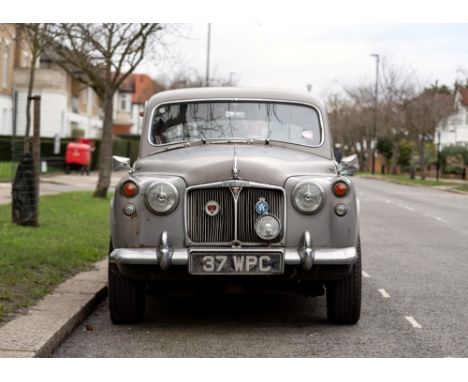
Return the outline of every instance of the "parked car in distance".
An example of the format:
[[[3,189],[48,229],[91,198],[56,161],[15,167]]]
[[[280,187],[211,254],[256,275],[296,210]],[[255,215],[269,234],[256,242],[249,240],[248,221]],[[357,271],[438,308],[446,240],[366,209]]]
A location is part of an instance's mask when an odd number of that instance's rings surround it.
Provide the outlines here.
[[[111,240],[109,255],[109,300],[111,321],[117,324],[137,322],[143,320],[146,292],[151,290],[155,293],[168,288],[208,286],[214,288],[237,284],[246,291],[261,288],[277,293],[288,291],[314,296],[326,295],[328,320],[340,324],[354,324],[359,320],[361,305],[361,254],[359,234],[358,204],[354,184],[341,172],[357,168],[357,156],[343,158],[340,165],[334,160],[331,137],[324,105],[320,99],[305,93],[274,90],[231,88],[200,88],[161,92],[151,98],[146,107],[138,157],[132,167],[128,158],[113,157],[114,169],[128,168],[128,173],[117,185],[110,212]]]

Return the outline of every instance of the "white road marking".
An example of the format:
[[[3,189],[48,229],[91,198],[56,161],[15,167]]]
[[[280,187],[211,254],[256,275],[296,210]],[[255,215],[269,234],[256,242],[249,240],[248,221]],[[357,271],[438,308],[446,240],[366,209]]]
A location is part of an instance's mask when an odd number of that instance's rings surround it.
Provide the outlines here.
[[[440,217],[437,216],[433,218],[440,222],[447,223],[448,225],[448,221],[445,220]]]
[[[449,224],[449,222],[444,219],[440,218],[442,217],[435,216],[425,213],[424,212],[424,216],[428,217],[429,218],[434,219],[440,222],[447,224]]]
[[[390,298],[390,295],[383,289],[378,289],[378,290],[381,294],[383,298]]]
[[[367,272],[363,271],[362,272],[362,276],[366,278],[370,278],[370,276]]]
[[[392,203],[391,200],[387,200],[385,201],[387,204],[391,204]]]
[[[411,207],[403,205],[398,203],[397,206],[401,208],[405,209],[409,211],[415,212],[415,209]]]
[[[415,328],[422,328],[422,326],[411,316],[405,316],[405,319]]]

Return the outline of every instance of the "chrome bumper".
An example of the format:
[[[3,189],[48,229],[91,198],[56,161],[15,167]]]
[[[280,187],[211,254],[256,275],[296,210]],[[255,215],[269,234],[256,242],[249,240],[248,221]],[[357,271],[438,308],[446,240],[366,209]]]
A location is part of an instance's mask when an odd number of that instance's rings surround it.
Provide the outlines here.
[[[166,270],[173,265],[187,265],[189,260],[189,250],[185,248],[183,249],[174,249],[169,242],[166,231],[161,235],[160,248],[122,248],[114,249],[110,255],[110,261],[117,264],[140,265],[159,265],[161,269]],[[280,248],[284,253],[284,265],[301,265],[306,270],[310,270],[313,265],[339,265],[354,264],[357,260],[357,252],[355,247],[335,248],[313,248],[311,244],[309,232],[305,231],[299,248]],[[239,253],[242,253],[242,249],[239,249]],[[248,251],[252,251],[251,247]]]

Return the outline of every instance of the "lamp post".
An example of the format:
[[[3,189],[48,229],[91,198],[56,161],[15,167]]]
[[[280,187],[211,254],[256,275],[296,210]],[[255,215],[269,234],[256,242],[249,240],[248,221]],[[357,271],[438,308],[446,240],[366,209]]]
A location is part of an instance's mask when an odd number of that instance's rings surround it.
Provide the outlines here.
[[[375,57],[376,61],[376,66],[375,87],[374,110],[374,116],[372,133],[371,149],[372,147],[371,153],[372,151],[372,174],[375,174],[375,148],[376,142],[372,142],[372,141],[376,141],[377,118],[378,95],[379,72],[379,62],[380,58],[379,54],[371,54],[372,57]]]
[[[208,23],[207,38],[207,47],[206,66],[205,85],[207,87],[209,86],[210,76],[210,55],[211,35],[211,23]]]

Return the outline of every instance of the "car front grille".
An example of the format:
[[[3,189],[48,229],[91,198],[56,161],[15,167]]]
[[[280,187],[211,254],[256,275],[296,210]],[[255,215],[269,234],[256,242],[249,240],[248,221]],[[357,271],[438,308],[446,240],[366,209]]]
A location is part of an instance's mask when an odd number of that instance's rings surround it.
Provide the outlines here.
[[[263,197],[270,207],[268,213],[277,216],[284,228],[284,197],[283,190],[278,188],[258,187],[242,187],[236,202],[229,186],[218,187],[196,188],[188,190],[186,198],[186,231],[189,242],[199,244],[231,244],[236,241],[245,244],[259,245],[268,243],[257,236],[254,226],[258,215],[255,209],[256,203]],[[205,211],[205,206],[210,201],[215,201],[220,205],[219,214],[210,217]],[[275,243],[281,241],[283,232],[272,242]]]
[[[229,188],[204,188],[190,191],[187,196],[187,206],[186,210],[188,226],[187,227],[187,234],[191,241],[203,243],[207,242],[220,243],[224,243],[232,241],[234,237],[234,200]],[[220,212],[215,216],[208,216],[205,212],[205,205],[212,200],[217,201],[220,206]]]

